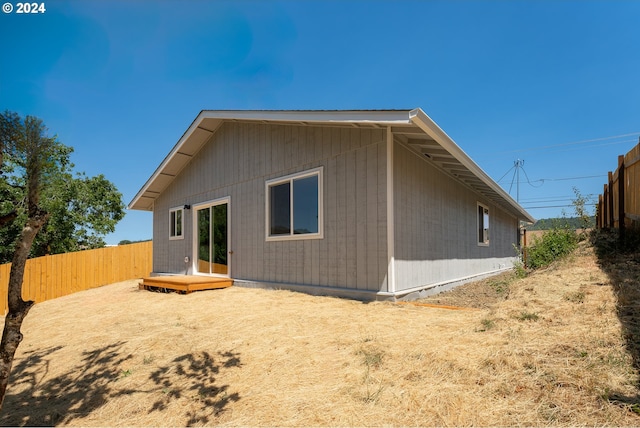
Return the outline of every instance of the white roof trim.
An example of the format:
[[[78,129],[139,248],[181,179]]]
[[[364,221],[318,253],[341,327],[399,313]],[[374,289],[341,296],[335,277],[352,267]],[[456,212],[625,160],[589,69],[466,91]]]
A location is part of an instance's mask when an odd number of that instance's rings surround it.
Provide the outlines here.
[[[155,196],[145,195],[167,167],[174,159],[188,140],[198,129],[207,130],[214,134],[216,129],[210,130],[198,127],[204,120],[213,119],[224,121],[243,120],[272,122],[295,122],[303,124],[367,124],[372,125],[376,124],[384,126],[391,125],[406,125],[411,123],[408,115],[409,110],[321,110],[304,110],[280,111],[274,110],[202,110],[171,151],[162,162],[129,204],[128,209],[152,210],[152,204],[141,207],[135,207],[144,199],[155,198]]]
[[[428,116],[419,108],[411,110],[295,110],[286,111],[266,110],[202,110],[173,148],[129,204],[128,209],[153,210],[153,202],[157,196],[173,178],[166,177],[167,170],[177,175],[189,162],[190,158],[208,141],[207,134],[212,135],[224,121],[260,121],[266,123],[292,123],[322,125],[385,126],[416,126],[433,139],[445,150],[502,199],[523,219],[534,222],[533,217],[528,213],[505,191],[492,179]],[[184,151],[186,147],[190,153],[185,156]],[[209,124],[213,120],[214,130]],[[208,126],[201,126],[205,120]]]
[[[367,123],[384,125],[405,124],[410,124],[410,120],[408,116],[409,110],[296,110],[286,111],[264,110],[251,111],[239,110],[224,110],[220,111],[206,110],[201,112],[196,121],[207,118],[231,120],[261,120],[269,122],[302,122],[325,123]]]
[[[463,165],[471,172],[495,192],[521,214],[524,219],[533,223],[536,220],[523,208],[503,189],[480,168],[426,113],[418,108],[411,111],[409,114],[413,123],[420,127]]]

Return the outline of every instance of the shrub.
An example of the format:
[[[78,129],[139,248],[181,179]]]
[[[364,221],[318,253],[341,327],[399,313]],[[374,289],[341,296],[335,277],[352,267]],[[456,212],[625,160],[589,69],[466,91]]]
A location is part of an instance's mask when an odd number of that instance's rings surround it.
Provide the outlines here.
[[[514,262],[514,269],[515,277],[519,279],[525,278],[526,277],[528,273],[522,261],[522,254],[518,254],[519,259]]]
[[[569,254],[577,247],[578,241],[578,237],[574,231],[566,227],[555,227],[547,231],[539,238],[534,241],[527,251],[527,266],[532,269],[537,269],[548,266],[554,261],[559,259]]]

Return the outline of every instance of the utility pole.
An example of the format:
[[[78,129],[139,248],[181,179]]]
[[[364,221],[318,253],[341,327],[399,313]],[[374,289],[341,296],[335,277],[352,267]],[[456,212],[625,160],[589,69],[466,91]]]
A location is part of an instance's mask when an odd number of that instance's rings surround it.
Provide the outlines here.
[[[517,159],[514,163],[514,165],[516,172],[516,177],[517,191],[516,195],[517,195],[516,200],[519,204],[519,197],[520,177],[520,173],[519,175],[520,168],[522,168],[524,164],[524,160]]]
[[[527,232],[524,226],[524,222],[520,221],[519,224],[520,233],[519,237],[523,237],[522,238],[524,242],[519,242],[522,253],[522,258],[525,269],[527,266]],[[519,205],[520,172],[519,174],[520,168],[522,168],[524,164],[524,160],[518,159],[514,162],[515,174],[515,178],[517,182],[516,193],[516,201]]]

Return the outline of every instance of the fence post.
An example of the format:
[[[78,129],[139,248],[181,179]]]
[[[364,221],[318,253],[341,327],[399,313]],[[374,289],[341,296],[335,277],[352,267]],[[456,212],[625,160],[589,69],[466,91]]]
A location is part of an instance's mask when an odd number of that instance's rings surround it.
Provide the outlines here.
[[[600,229],[599,230],[603,228],[602,220],[603,204],[603,197],[602,195],[598,195],[598,203],[596,211],[596,229]]]
[[[608,217],[609,223],[609,227],[614,228],[615,226],[614,210],[613,208],[614,204],[613,189],[613,174],[610,170],[608,173],[608,191],[609,189],[608,196],[609,218]]]
[[[608,184],[605,183],[603,186],[603,201],[602,222],[603,228],[607,229],[610,227],[609,222],[609,210],[610,208],[609,203],[608,188]]]
[[[621,245],[624,243],[625,237],[625,172],[624,155],[620,155],[618,158],[618,211],[619,233],[619,241]]]
[[[527,267],[527,232],[526,228],[523,228],[523,238],[524,242],[523,251],[523,263],[525,270]]]

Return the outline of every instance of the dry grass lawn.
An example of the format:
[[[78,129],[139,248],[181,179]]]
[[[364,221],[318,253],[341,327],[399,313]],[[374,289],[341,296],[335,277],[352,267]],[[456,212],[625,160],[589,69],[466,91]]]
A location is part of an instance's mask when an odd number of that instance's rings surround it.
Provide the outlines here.
[[[181,295],[138,291],[136,280],[120,283],[37,304],[26,319],[9,390],[0,417],[2,425],[139,426],[227,425],[232,426],[392,426],[639,425],[638,375],[629,341],[638,339],[630,333],[616,297],[617,281],[627,281],[637,289],[638,277],[613,277],[601,270],[591,248],[583,248],[568,260],[522,280],[506,276],[457,289],[453,294],[427,299],[432,303],[473,305],[474,293],[495,296],[474,308],[455,310],[410,304],[368,303],[289,292],[234,288]]]

